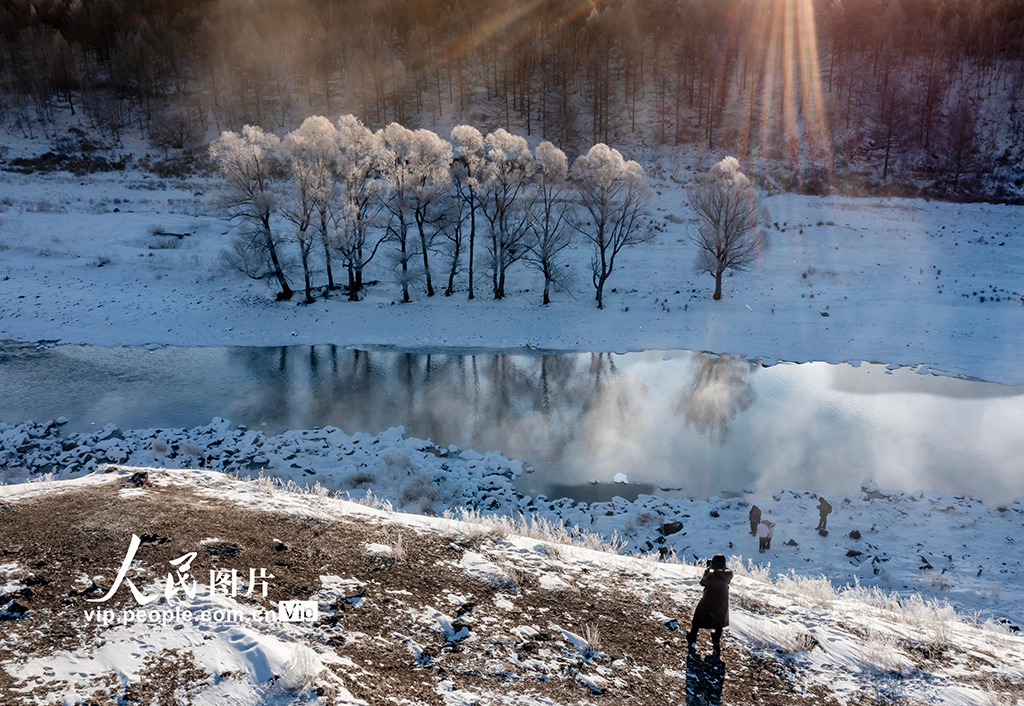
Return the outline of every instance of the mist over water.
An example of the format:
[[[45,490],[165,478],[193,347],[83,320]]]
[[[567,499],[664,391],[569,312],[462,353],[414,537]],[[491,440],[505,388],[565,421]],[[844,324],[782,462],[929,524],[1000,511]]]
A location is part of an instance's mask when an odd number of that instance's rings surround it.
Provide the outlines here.
[[[685,481],[684,496],[736,495],[747,484],[757,485],[759,498],[781,488],[803,488],[833,495],[856,493],[864,476],[872,476],[882,488],[909,491],[923,489],[982,497],[988,503],[1006,502],[1024,494],[1024,388],[887,370],[881,365],[782,364],[766,368],[741,358],[687,352],[517,354],[503,353],[459,354],[346,349],[333,346],[258,348],[113,348],[66,346],[40,350],[16,343],[0,347],[0,420],[10,422],[70,417],[65,433],[97,428],[112,421],[123,428],[199,426],[218,416],[273,434],[284,429],[334,425],[346,431],[378,432],[402,424],[409,435],[480,451],[499,450],[536,468],[517,483],[524,493],[590,500],[657,492],[658,484]],[[616,473],[627,473],[630,485],[612,483]]]

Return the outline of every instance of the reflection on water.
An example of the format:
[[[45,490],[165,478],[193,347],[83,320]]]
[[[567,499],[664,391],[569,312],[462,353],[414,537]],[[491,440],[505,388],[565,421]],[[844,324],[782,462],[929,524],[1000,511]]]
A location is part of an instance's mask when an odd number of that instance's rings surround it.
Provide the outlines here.
[[[757,399],[757,392],[747,380],[748,375],[759,367],[741,357],[732,355],[710,356],[694,353],[694,362],[696,370],[691,383],[677,405],[676,411],[713,443],[724,443],[731,421],[741,412],[749,408]]]
[[[43,350],[8,343],[0,348],[0,420],[14,422],[68,416],[70,432],[113,422],[124,428],[197,426],[218,415],[266,431],[330,425],[375,433],[401,423],[410,435],[482,451],[494,449],[524,460],[538,470],[520,481],[523,492],[591,499],[653,491],[658,484],[686,481],[685,494],[697,497],[736,492],[749,483],[759,487],[762,495],[783,487],[808,488],[831,494],[856,493],[864,476],[873,476],[882,487],[973,494],[995,503],[1024,494],[1024,396],[1021,389],[924,375],[872,365],[784,364],[764,369],[736,356],[711,356],[688,352],[525,354],[489,353],[465,354],[342,349],[335,346],[259,348],[109,348],[65,346]],[[630,486],[610,484],[616,473],[627,473]]]

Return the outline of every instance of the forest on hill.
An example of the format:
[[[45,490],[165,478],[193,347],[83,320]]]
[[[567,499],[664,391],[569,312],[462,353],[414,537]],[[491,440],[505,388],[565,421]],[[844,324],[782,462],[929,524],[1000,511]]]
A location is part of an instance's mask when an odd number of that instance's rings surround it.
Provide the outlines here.
[[[204,144],[221,131],[252,124],[276,131],[294,128],[310,114],[353,113],[368,125],[451,126],[464,121],[550,141],[574,156],[597,141],[630,149],[686,146],[735,154],[761,186],[820,194],[839,184],[844,190],[1008,199],[1024,195],[1021,156],[1024,145],[1024,0],[487,0],[25,0],[7,0],[0,9],[0,124],[8,135],[70,147],[62,129],[69,115],[88,128],[73,147],[119,146],[125,133],[141,131],[156,149],[186,149]]]

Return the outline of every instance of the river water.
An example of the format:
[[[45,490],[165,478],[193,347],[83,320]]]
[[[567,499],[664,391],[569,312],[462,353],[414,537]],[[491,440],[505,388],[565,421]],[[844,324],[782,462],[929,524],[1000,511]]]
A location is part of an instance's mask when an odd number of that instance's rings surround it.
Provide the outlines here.
[[[782,488],[809,489],[833,495],[856,493],[864,476],[873,477],[882,488],[909,491],[923,489],[982,497],[988,503],[1002,503],[1024,494],[1024,388],[929,375],[877,365],[780,364],[765,368],[738,357],[669,350],[632,353],[465,353],[347,349],[338,347],[110,348],[74,345],[44,348],[9,342],[0,346],[0,421],[14,422],[69,417],[67,432],[93,429],[113,421],[122,428],[199,426],[218,416],[268,432],[333,425],[345,430],[375,433],[402,424],[409,435],[481,451],[498,450],[537,469],[518,481],[523,492],[588,500],[658,491],[657,485],[684,483],[685,496],[735,495],[746,485],[757,486],[756,498]],[[628,484],[612,483],[618,473],[627,475]]]

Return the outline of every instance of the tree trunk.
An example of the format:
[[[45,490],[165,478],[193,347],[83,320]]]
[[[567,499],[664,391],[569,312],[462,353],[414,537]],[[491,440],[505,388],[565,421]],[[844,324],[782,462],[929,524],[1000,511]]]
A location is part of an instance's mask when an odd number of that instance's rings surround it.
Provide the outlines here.
[[[325,219],[322,215],[320,231],[322,244],[324,250],[326,269],[328,280],[328,291],[334,291],[336,287],[333,277],[332,262],[331,258],[330,245]]]
[[[456,225],[456,236],[454,244],[455,245],[451,268],[449,272],[448,283],[445,293],[445,297],[449,297],[453,294],[454,288],[454,280],[457,273],[459,259],[461,252],[461,222]]]
[[[722,279],[723,271],[719,268],[714,275],[716,284],[715,291],[713,297],[714,300],[720,300],[722,297]]]
[[[356,282],[356,273],[353,265],[350,261],[347,266],[348,276],[348,283],[349,281],[348,290],[349,290],[348,297],[349,301],[358,301],[358,288]]]
[[[309,265],[309,249],[303,246],[302,251],[302,261],[304,274],[305,294],[305,302],[308,303],[315,301],[312,295],[312,289]]]
[[[404,221],[400,226],[402,232],[400,240],[401,256],[402,278],[403,302],[407,303],[411,301],[409,294],[408,281],[408,267],[407,244],[407,230]]]
[[[432,283],[429,267],[427,246],[424,225],[424,216],[418,213],[416,215],[417,225],[420,239],[422,255],[426,280],[427,296],[431,298],[435,294]]]
[[[474,196],[471,191],[470,198],[471,224],[470,233],[469,250],[468,285],[468,299],[472,300],[474,297],[474,260],[475,238],[475,207]]]
[[[290,287],[285,277],[276,251],[276,247],[273,238],[269,225],[264,224],[264,230],[265,240],[271,259],[273,267],[273,273],[278,282],[281,291],[278,296],[279,300],[288,300],[293,296],[293,291]]]

